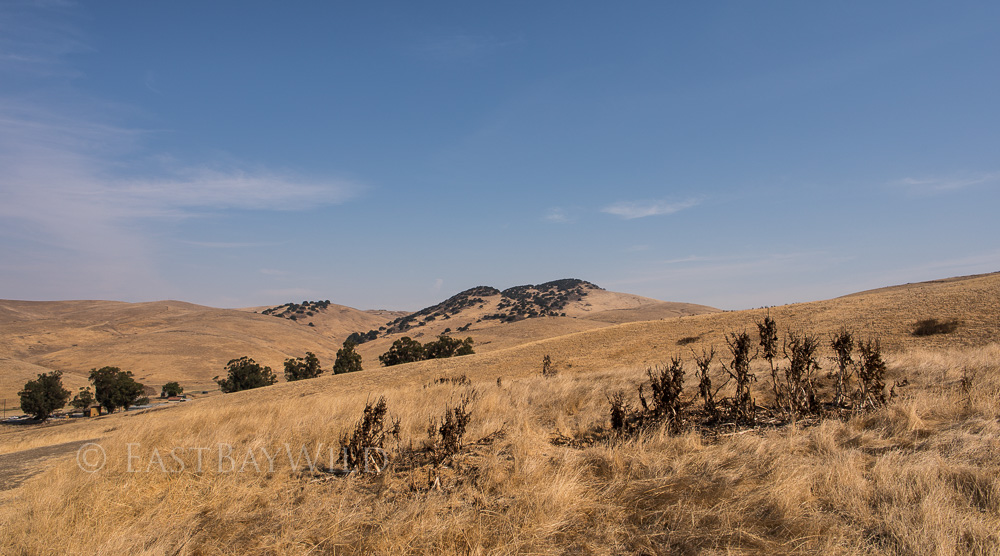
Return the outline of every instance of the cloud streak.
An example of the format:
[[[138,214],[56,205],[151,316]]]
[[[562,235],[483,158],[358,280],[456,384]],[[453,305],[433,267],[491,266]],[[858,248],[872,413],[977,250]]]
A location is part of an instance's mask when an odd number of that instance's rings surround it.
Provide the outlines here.
[[[572,219],[566,209],[559,207],[553,207],[546,212],[544,219],[549,222],[556,223],[569,223]]]
[[[601,212],[618,216],[624,219],[634,219],[652,216],[669,215],[698,205],[700,201],[693,199],[689,199],[681,202],[672,202],[660,200],[636,201],[623,201],[611,204],[601,209]]]
[[[961,177],[927,177],[919,178],[907,177],[890,183],[890,186],[901,187],[916,193],[942,193],[956,191],[983,184],[1000,183],[1000,172],[990,172]]]

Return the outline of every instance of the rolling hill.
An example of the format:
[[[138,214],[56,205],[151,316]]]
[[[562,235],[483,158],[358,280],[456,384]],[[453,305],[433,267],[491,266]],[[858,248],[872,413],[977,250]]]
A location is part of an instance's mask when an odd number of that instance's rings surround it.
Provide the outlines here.
[[[13,401],[22,385],[44,369],[64,370],[64,383],[73,390],[87,383],[86,376],[92,368],[110,365],[132,371],[140,382],[157,388],[169,380],[180,381],[191,392],[218,389],[211,378],[219,374],[228,360],[248,354],[280,372],[283,360],[312,351],[325,360],[332,360],[344,336],[358,326],[371,326],[383,321],[381,316],[339,306],[330,306],[329,313],[317,318],[323,328],[300,325],[293,321],[242,310],[217,309],[176,301],[133,303],[106,301],[74,301],[42,302],[0,301],[0,397]]]
[[[247,355],[275,370],[281,377],[283,360],[312,351],[328,369],[345,339],[354,332],[377,331],[377,340],[359,346],[365,368],[378,367],[377,357],[396,339],[406,334],[426,341],[442,333],[475,337],[477,351],[488,352],[546,338],[610,326],[614,323],[716,311],[700,305],[664,302],[623,293],[608,292],[582,280],[562,280],[534,286],[520,286],[502,291],[487,287],[473,288],[416,313],[382,310],[364,311],[324,301],[306,301],[271,307],[219,309],[177,301],[130,303],[110,301],[70,301],[36,302],[0,300],[0,399],[7,399],[7,406],[17,406],[17,393],[25,382],[48,370],[64,370],[64,384],[72,391],[87,384],[89,369],[110,365],[132,371],[141,383],[157,388],[169,381],[179,381],[191,393],[214,392],[218,389],[212,378],[221,374],[228,360]]]

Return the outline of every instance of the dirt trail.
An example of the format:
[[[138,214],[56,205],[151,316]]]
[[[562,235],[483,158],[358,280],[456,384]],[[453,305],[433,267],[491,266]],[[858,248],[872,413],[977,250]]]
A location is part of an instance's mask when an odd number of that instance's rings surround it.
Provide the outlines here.
[[[96,439],[75,441],[25,450],[7,454],[0,455],[0,492],[13,489],[17,487],[26,480],[44,469],[43,463],[52,458],[76,452],[84,444],[96,441]]]

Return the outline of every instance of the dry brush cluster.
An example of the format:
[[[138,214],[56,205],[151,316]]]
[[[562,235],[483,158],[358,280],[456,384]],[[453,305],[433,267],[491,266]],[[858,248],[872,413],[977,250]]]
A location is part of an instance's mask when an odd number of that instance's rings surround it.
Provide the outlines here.
[[[618,435],[632,435],[662,425],[675,434],[689,426],[709,429],[718,427],[743,428],[765,424],[774,425],[829,415],[843,417],[850,414],[874,410],[885,406],[892,392],[887,392],[885,380],[886,367],[880,342],[876,337],[857,342],[852,333],[843,328],[829,339],[828,345],[834,353],[835,369],[822,377],[819,355],[821,340],[817,335],[789,330],[780,340],[776,322],[769,315],[756,324],[758,333],[756,339],[747,331],[728,333],[725,337],[728,357],[720,361],[714,347],[692,353],[696,368],[697,394],[685,396],[685,371],[683,358],[674,356],[668,366],[655,366],[646,370],[651,397],[647,400],[644,383],[638,387],[639,405],[634,405],[623,390],[607,394],[612,432]],[[770,404],[758,404],[753,385],[759,381],[752,362],[761,358],[768,364]],[[713,383],[713,365],[722,372],[714,373],[719,380]],[[829,400],[822,400],[824,390],[830,392]],[[720,395],[727,389],[730,395]]]

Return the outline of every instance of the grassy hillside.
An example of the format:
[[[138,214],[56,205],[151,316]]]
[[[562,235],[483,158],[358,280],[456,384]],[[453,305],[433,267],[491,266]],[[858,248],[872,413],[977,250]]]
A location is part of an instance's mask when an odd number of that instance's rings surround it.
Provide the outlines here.
[[[723,352],[723,333],[752,327],[766,310],[706,314],[577,330],[553,337],[530,338],[564,324],[561,317],[522,320],[506,329],[522,331],[524,344],[497,345],[470,356],[379,368],[209,398],[151,413],[113,415],[87,421],[0,430],[0,454],[76,440],[97,439],[107,456],[107,466],[92,474],[81,471],[71,452],[17,489],[0,493],[0,544],[22,553],[122,552],[223,554],[228,553],[674,553],[988,554],[1000,552],[1000,406],[1000,274],[875,290],[832,300],[770,308],[783,334],[788,327],[824,337],[846,325],[860,337],[878,334],[887,350],[889,383],[902,384],[887,408],[815,424],[668,433],[664,428],[616,441],[608,440],[608,394],[622,389],[634,401],[646,367],[712,344]],[[292,466],[283,449],[305,445],[325,459],[362,417],[362,409],[380,396],[386,397],[389,416],[400,420],[399,436],[386,439],[385,449],[399,459],[385,473],[344,477]],[[461,451],[437,465],[427,456],[428,422],[464,400],[472,414]],[[195,473],[191,451],[179,452],[188,466],[178,474],[167,452],[176,447],[203,447],[212,464]],[[914,324],[928,318],[959,321],[949,334],[913,336]],[[760,404],[768,404],[768,381],[759,360],[753,392]],[[553,378],[540,377],[541,358],[550,355],[559,373]],[[217,467],[220,445],[243,472]],[[692,371],[683,397],[697,405]],[[820,362],[826,371],[833,366],[824,345]],[[722,368],[715,367],[712,377],[722,383]],[[465,375],[468,382],[438,381]],[[164,468],[151,453],[163,451]],[[270,472],[264,452],[276,458]]]
[[[290,303],[276,307],[257,307],[238,310],[218,309],[175,301],[132,303],[100,301],[25,302],[0,300],[0,399],[16,407],[18,391],[39,373],[57,369],[64,371],[64,383],[73,391],[86,384],[90,369],[110,365],[132,371],[140,382],[158,388],[168,381],[179,381],[189,392],[216,391],[212,377],[222,374],[228,360],[246,355],[274,369],[280,378],[283,360],[313,351],[327,369],[331,367],[344,339],[353,333],[377,330],[392,321],[407,317],[411,314],[384,310],[363,311],[327,302]],[[520,319],[513,323],[480,318],[497,307],[503,297],[498,292],[482,310],[472,305],[449,314],[447,319],[433,308],[413,318],[414,327],[404,333],[386,335],[359,348],[366,368],[378,367],[378,356],[404,334],[426,341],[444,333],[475,337],[478,351],[488,352],[540,339],[607,326],[613,323],[715,311],[708,307],[660,301],[591,288],[562,307],[569,316]],[[471,324],[467,330],[458,333],[459,321]],[[534,294],[534,287],[520,287]]]
[[[331,306],[327,313],[316,316],[321,326],[312,327],[289,320],[245,311],[217,309],[176,301],[133,303],[101,301],[24,302],[0,300],[0,398],[13,400],[25,381],[45,369],[63,369],[65,382],[74,389],[85,384],[90,369],[111,364],[132,371],[140,382],[158,387],[170,380],[180,381],[191,392],[217,389],[211,378],[221,373],[228,360],[247,355],[280,371],[283,360],[312,351],[322,359],[332,362],[337,349],[350,330],[380,322],[382,317],[340,306]]]

